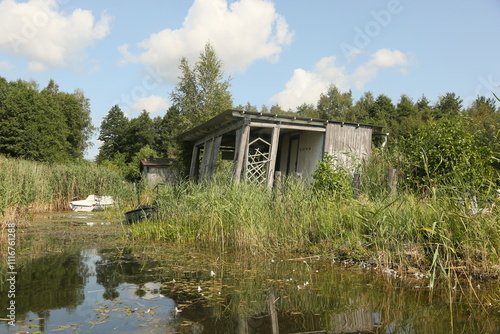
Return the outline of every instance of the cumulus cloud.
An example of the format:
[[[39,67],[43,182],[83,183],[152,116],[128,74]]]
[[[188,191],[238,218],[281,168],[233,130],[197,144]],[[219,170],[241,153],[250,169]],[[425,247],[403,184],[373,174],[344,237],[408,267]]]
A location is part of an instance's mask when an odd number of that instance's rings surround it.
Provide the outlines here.
[[[0,61],[0,70],[9,70],[13,68],[14,66],[10,63],[6,61]]]
[[[97,21],[89,10],[76,9],[70,15],[59,11],[57,0],[31,0],[23,2],[16,2],[12,0],[2,0],[0,4],[0,47],[0,51],[16,56],[25,57],[31,60],[29,68],[38,71],[52,67],[65,67],[73,65],[84,59],[83,51],[96,41],[105,38],[108,34],[111,17],[104,15]]]
[[[150,113],[154,113],[164,111],[168,108],[168,102],[167,98],[156,95],[151,95],[151,96],[143,98],[136,100],[131,108],[133,110],[140,111],[145,110]]]
[[[337,66],[335,56],[322,58],[315,66],[313,70],[309,71],[302,69],[296,69],[290,79],[286,84],[285,89],[271,98],[269,102],[278,104],[285,109],[294,109],[304,103],[314,104],[318,101],[320,94],[326,92],[330,84],[336,85],[341,90],[348,90],[354,88],[362,90],[367,83],[375,79],[382,68],[397,68],[404,74],[406,74],[406,67],[410,65],[409,56],[398,50],[380,49],[372,55],[370,60],[356,68],[351,74],[347,73],[345,66]]]
[[[230,73],[244,70],[253,62],[259,59],[266,59],[273,62],[277,61],[284,46],[290,44],[293,34],[289,29],[285,18],[277,13],[273,3],[267,0],[241,0],[228,4],[228,0],[195,0],[186,17],[181,28],[177,29],[165,29],[152,35],[137,44],[139,48],[145,50],[137,55],[130,51],[129,45],[122,45],[119,49],[123,57],[122,62],[139,62],[149,66],[161,69],[162,74],[167,82],[175,82],[177,78],[179,61],[181,57],[185,57],[191,61],[196,61],[200,52],[206,43],[210,42],[214,47],[219,57],[224,63],[224,70]]]

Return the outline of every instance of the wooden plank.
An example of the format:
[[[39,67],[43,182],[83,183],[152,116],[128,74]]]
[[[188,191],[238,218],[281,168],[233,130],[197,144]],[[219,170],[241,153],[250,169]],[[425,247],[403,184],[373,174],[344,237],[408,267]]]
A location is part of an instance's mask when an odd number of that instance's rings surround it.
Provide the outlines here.
[[[199,156],[200,150],[199,146],[194,146],[193,148],[190,169],[189,179],[192,180],[197,180],[199,172]]]
[[[240,182],[243,169],[243,165],[247,155],[249,135],[250,135],[250,126],[246,121],[241,128],[237,132],[237,140],[236,138],[237,145],[235,149],[235,159],[233,175],[233,180],[236,184]]]
[[[200,180],[202,180],[206,177],[211,157],[212,150],[212,146],[214,141],[213,138],[205,142],[204,149],[201,166],[200,171]]]
[[[358,199],[361,191],[361,174],[359,173],[354,173],[353,180],[353,194],[354,198]]]
[[[387,187],[389,194],[393,195],[396,193],[397,187],[398,178],[397,177],[397,170],[393,168],[390,168],[388,171],[387,183]]]
[[[210,159],[208,163],[206,177],[211,178],[213,175],[215,171],[217,163],[219,150],[222,138],[222,135],[215,138],[214,138],[211,149]]]
[[[367,159],[371,153],[371,144],[372,130],[370,127],[349,125],[335,124],[332,123],[327,125],[326,129],[324,151],[330,154],[336,155],[340,162],[347,166],[353,163],[352,159],[353,155],[359,161]]]
[[[305,131],[310,131],[325,132],[326,130],[324,126],[319,126],[297,125],[291,125],[280,123],[282,124],[272,123],[267,123],[251,121],[250,125],[251,127],[270,128],[274,128],[278,126],[282,129],[298,130]]]
[[[277,154],[279,142],[280,127],[274,127],[272,130],[272,135],[270,148],[269,163],[266,179],[267,185],[270,188],[272,188],[274,180],[274,175],[276,163]]]
[[[227,133],[235,130],[242,127],[245,122],[245,120],[238,120],[227,125],[214,132],[195,141],[195,145],[199,145],[208,141],[212,138],[215,137],[221,136]]]

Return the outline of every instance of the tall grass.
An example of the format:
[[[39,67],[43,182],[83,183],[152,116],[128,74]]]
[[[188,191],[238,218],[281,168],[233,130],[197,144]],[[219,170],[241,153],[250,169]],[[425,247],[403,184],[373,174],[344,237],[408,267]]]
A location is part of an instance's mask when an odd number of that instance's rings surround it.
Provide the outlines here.
[[[119,201],[127,203],[134,200],[133,186],[125,183],[118,173],[92,165],[63,165],[39,163],[17,159],[10,159],[0,156],[0,216],[13,215],[28,211],[34,212],[55,211],[69,210],[69,200],[85,198],[90,194],[96,193],[114,196]]]
[[[500,225],[497,212],[473,214],[459,195],[459,188],[435,189],[432,196],[425,196],[401,188],[397,195],[389,194],[381,176],[382,169],[375,168],[367,176],[362,192],[359,197],[318,196],[309,185],[293,179],[283,183],[282,188],[272,190],[248,183],[232,184],[222,173],[210,182],[197,184],[188,182],[165,186],[157,192],[154,203],[160,210],[160,219],[137,224],[132,227],[132,236],[138,239],[161,240],[179,244],[194,245],[225,251],[230,248],[242,249],[260,252],[292,251],[326,253],[337,259],[352,259],[403,270],[414,267],[427,272],[433,277],[448,273],[453,270],[474,271],[485,271],[497,264],[500,247]]]

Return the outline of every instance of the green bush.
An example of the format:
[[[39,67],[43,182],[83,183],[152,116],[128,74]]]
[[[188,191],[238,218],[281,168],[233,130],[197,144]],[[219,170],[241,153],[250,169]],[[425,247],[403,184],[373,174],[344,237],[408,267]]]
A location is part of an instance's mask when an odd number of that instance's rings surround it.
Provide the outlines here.
[[[428,124],[416,130],[407,137],[402,139],[399,143],[403,156],[403,164],[402,168],[407,177],[407,181],[416,189],[429,188],[451,184],[464,186],[478,190],[488,184],[486,180],[491,180],[494,172],[491,164],[493,156],[491,149],[480,145],[479,140],[471,133],[466,131],[465,120],[458,118],[452,119],[443,119]]]
[[[326,152],[323,160],[318,162],[316,171],[313,174],[313,189],[315,193],[321,196],[329,196],[337,199],[345,197],[352,194],[352,178],[349,172],[339,164],[336,157],[327,153]]]

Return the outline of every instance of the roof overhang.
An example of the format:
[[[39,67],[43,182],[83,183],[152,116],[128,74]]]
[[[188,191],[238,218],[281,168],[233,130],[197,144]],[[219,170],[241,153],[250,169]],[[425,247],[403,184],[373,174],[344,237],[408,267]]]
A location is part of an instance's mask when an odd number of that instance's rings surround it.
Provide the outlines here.
[[[235,127],[246,122],[251,126],[260,127],[273,127],[278,125],[281,127],[299,130],[314,131],[323,131],[329,123],[344,125],[369,127],[376,131],[381,131],[383,127],[355,123],[343,122],[309,118],[290,115],[280,115],[272,113],[266,113],[229,109],[209,120],[179,135],[177,139],[181,141],[194,142],[215,132],[223,127],[232,128],[232,123]]]

